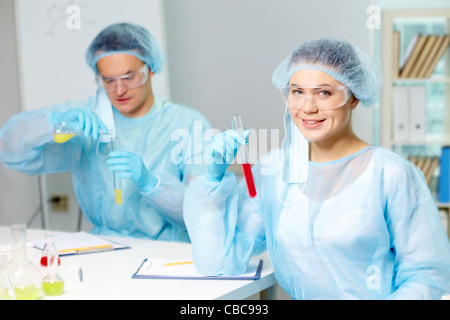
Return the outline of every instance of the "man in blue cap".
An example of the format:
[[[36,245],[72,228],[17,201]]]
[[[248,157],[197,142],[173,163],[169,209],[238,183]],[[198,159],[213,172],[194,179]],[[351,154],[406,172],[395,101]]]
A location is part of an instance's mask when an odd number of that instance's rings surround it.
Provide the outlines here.
[[[194,158],[202,154],[202,150],[194,149],[191,139],[175,140],[171,136],[174,131],[183,130],[193,136],[194,127],[207,130],[210,124],[199,112],[165,99],[153,93],[151,78],[163,70],[164,56],[157,42],[145,28],[129,23],[121,23],[108,26],[95,37],[86,53],[86,61],[96,74],[98,86],[97,95],[86,102],[70,102],[34,111],[24,112],[12,117],[0,131],[0,162],[10,168],[32,175],[71,171],[75,190],[79,204],[88,221],[94,225],[93,234],[114,235],[174,241],[189,241],[184,224],[182,212],[185,189],[192,177],[202,173],[203,167]],[[53,128],[58,122],[82,132],[82,136],[73,138],[63,143],[54,143]],[[116,199],[119,186],[114,187],[114,175],[120,182],[121,199]],[[114,143],[114,150],[107,149]]]

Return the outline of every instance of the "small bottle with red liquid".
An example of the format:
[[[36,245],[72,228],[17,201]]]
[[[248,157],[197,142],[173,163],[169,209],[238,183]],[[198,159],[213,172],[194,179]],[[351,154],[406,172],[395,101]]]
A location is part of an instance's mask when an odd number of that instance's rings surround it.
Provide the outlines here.
[[[54,234],[50,232],[46,232],[44,235],[45,239],[45,243],[44,247],[42,251],[42,256],[40,261],[40,265],[44,267],[47,267],[48,263],[48,252],[58,252],[55,246],[54,241]],[[60,259],[58,254],[57,256],[58,266],[61,264]]]
[[[247,186],[249,197],[253,199],[257,195],[253,177],[250,164],[248,158],[248,151],[247,146],[241,145],[238,151],[239,155],[242,165],[243,171]],[[240,133],[244,132],[243,131],[243,127],[241,118],[240,114],[235,114],[231,116],[231,121],[233,129],[234,130]]]

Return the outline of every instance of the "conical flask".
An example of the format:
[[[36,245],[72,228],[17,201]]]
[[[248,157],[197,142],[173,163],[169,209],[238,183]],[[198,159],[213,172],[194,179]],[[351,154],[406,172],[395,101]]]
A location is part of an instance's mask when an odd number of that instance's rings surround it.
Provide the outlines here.
[[[42,289],[42,277],[38,268],[26,259],[26,225],[11,225],[11,259],[6,268],[7,277],[17,299],[20,300],[35,300],[40,298]]]
[[[48,252],[57,252],[57,250],[54,243],[54,234],[50,232],[46,232],[44,233],[45,241],[45,245],[42,252],[42,256],[40,261],[40,265],[44,267],[46,267],[48,263]],[[60,261],[59,255],[57,256],[58,262],[57,260],[58,266],[62,263]]]

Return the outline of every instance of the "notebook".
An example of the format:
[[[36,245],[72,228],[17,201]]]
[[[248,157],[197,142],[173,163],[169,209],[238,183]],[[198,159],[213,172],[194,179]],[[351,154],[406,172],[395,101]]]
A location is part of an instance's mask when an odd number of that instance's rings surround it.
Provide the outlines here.
[[[60,256],[76,254],[82,254],[100,252],[129,248],[128,246],[122,245],[102,238],[85,232],[77,232],[75,233],[56,233],[54,236],[54,244]],[[45,245],[45,237],[34,238],[34,246],[39,249],[43,249]]]

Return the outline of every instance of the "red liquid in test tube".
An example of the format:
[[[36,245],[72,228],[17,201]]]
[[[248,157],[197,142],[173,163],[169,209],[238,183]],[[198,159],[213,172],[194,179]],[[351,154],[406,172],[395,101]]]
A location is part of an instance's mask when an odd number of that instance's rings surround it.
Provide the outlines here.
[[[241,146],[238,151],[242,164],[243,171],[247,186],[249,197],[253,198],[257,195],[253,177],[250,165],[248,161],[248,151],[246,146]],[[234,114],[231,118],[232,125],[234,130],[240,133],[243,132],[243,127],[241,118],[239,114]]]

